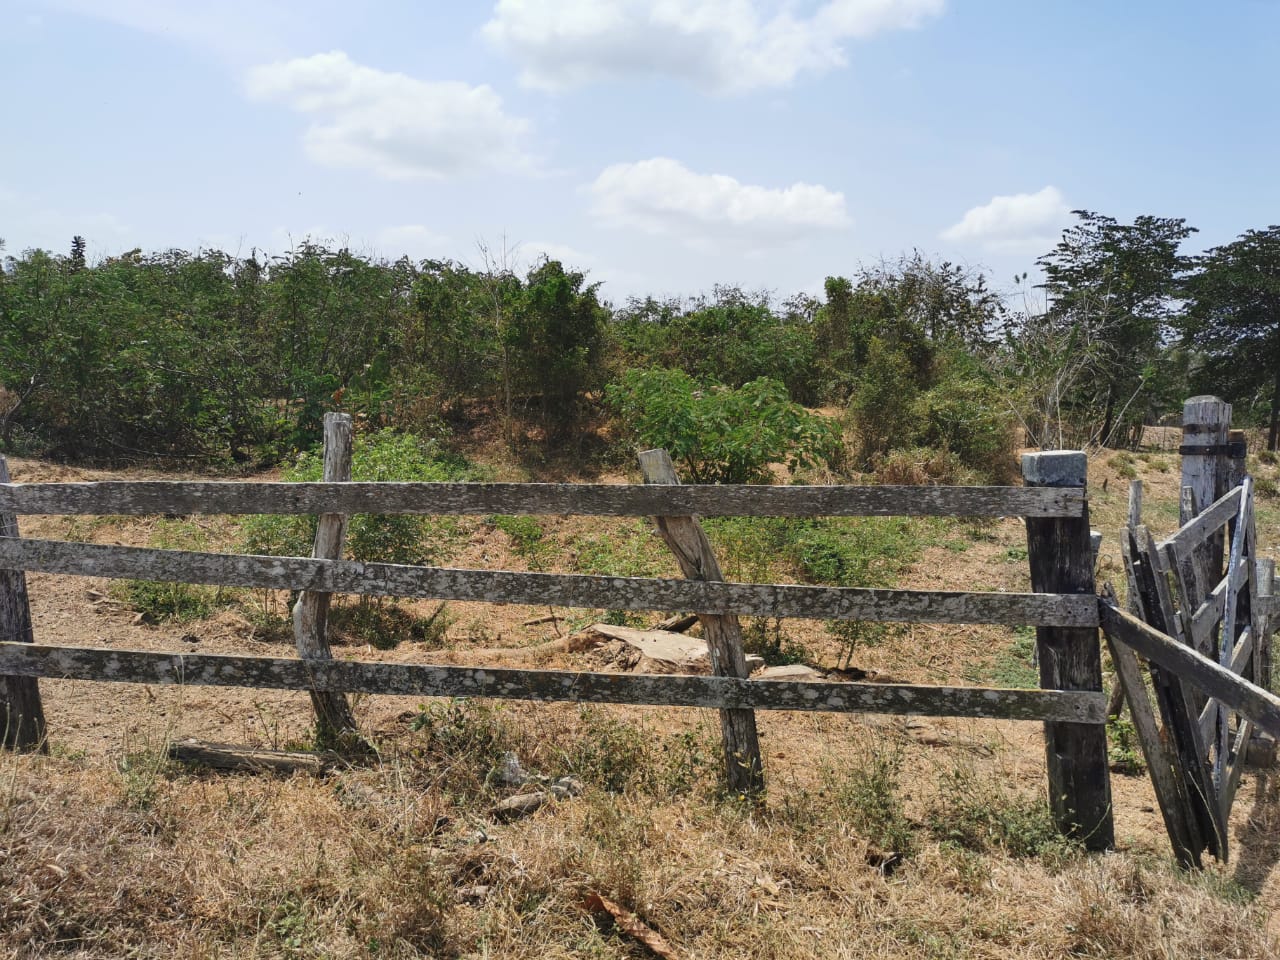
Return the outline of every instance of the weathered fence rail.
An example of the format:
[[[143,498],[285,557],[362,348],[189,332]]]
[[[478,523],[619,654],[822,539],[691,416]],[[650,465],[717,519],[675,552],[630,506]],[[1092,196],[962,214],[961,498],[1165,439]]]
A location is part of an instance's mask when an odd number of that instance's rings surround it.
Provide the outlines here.
[[[0,517],[33,514],[308,513],[323,517],[312,558],[248,556],[23,539],[12,521],[0,538],[0,570],[303,590],[294,618],[299,659],[40,646],[0,622],[0,675],[21,686],[41,677],[110,681],[257,686],[310,691],[319,718],[337,731],[352,724],[343,694],[355,692],[557,700],[705,707],[720,709],[728,786],[749,795],[764,788],[754,709],[902,713],[1044,721],[1050,800],[1060,828],[1098,849],[1113,842],[1096,604],[1083,454],[1058,452],[1024,457],[1025,487],[680,486],[667,456],[657,450],[641,456],[645,485],[349,483],[343,462],[349,447],[349,420],[326,417],[326,482],[313,484],[144,482],[0,484]],[[324,639],[324,607],[331,592],[596,608],[698,612],[711,650],[713,676],[651,676],[334,661]],[[1026,517],[1033,593],[916,591],[725,582],[697,515],[780,516],[960,515]],[[747,679],[737,614],[853,620],[1034,625],[1037,631],[1042,690],[1023,690],[891,684],[802,683]],[[341,559],[342,518],[354,513],[650,515],[680,564],[684,580],[581,576],[363,563]],[[11,723],[24,708],[11,695],[5,707]]]

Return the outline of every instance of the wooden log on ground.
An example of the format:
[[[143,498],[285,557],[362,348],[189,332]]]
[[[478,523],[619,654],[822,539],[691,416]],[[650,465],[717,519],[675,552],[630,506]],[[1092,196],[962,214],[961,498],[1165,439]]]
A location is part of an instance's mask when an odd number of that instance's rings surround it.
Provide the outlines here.
[[[329,752],[290,751],[252,748],[228,744],[186,740],[170,744],[168,755],[171,760],[213,769],[284,774],[303,773],[314,776],[320,776],[341,759],[338,754]]]
[[[1079,838],[1089,849],[1109,849],[1114,843],[1109,766],[1105,729],[1091,725],[1047,723],[1045,733],[1049,794],[1055,820],[1065,834]],[[1027,518],[1026,527],[1032,587],[1035,591],[1080,595],[1096,602],[1087,501],[1081,518]],[[1047,689],[1102,692],[1100,641],[1096,627],[1036,627],[1041,688]],[[1088,460],[1083,452],[1057,451],[1023,455],[1023,477],[1028,486],[1058,486],[1085,490]]]
[[[730,790],[740,795],[758,798],[764,793],[763,765],[754,713],[747,709],[723,709],[720,716],[727,783]],[[682,571],[689,580],[699,582],[723,581],[723,575],[705,532],[695,517],[674,515],[664,510],[655,520],[659,534],[675,556]],[[746,678],[749,674],[742,643],[741,629],[736,614],[729,612],[711,612],[708,608],[690,605],[698,614],[709,649],[712,674],[718,677]],[[639,453],[640,467],[646,484],[675,487],[681,484],[666,450],[650,450]]]
[[[45,739],[46,728],[38,682],[35,678],[4,675],[0,670],[0,746],[23,751],[47,749]],[[0,641],[31,643],[34,638],[25,575],[21,569],[0,569]],[[0,506],[0,537],[20,537],[16,516],[5,512]],[[0,456],[0,482],[7,483],[10,478],[5,457]]]
[[[1079,516],[1084,504],[1080,491],[1007,487],[951,486],[877,486],[687,485],[674,490],[634,484],[467,483],[288,483],[177,481],[110,481],[85,483],[0,484],[0,513],[48,514],[141,515],[154,514],[344,514],[490,515],[494,514],[640,516],[667,515],[742,516]]]
[[[710,613],[894,622],[985,623],[1097,627],[1097,612],[1092,597],[1046,593],[977,593],[716,582],[454,569],[301,558],[248,556],[42,540],[0,538],[0,568],[91,577],[146,579],[218,585],[547,606],[661,611],[693,609]]]
[[[1067,722],[1100,726],[1105,722],[1106,697],[1099,693],[891,684],[786,682],[710,676],[654,675],[470,667],[336,660],[323,661],[226,655],[155,652],[0,642],[0,673],[28,677],[194,686],[227,686],[432,697],[477,697],[539,701],[591,702],[726,709],[895,714]]]
[[[293,622],[296,646],[300,657],[307,660],[329,660],[331,655],[326,633],[331,593],[307,589],[298,598],[293,610]],[[356,722],[350,704],[342,693],[314,690],[310,693],[316,718],[316,742],[323,747],[331,747],[356,736]],[[324,417],[324,449],[323,476],[325,481],[334,483],[349,482],[351,478],[352,450],[352,418],[346,414],[326,413]],[[337,560],[341,558],[347,525],[347,516],[329,513],[318,518],[313,555],[316,559]]]

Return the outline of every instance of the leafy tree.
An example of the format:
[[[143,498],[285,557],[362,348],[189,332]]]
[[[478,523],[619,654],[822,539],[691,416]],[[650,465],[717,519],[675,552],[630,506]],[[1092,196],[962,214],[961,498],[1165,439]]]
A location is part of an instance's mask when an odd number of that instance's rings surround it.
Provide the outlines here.
[[[834,423],[792,402],[781,382],[760,377],[736,389],[698,381],[683,371],[671,369],[631,370],[607,389],[608,398],[627,429],[646,447],[663,447],[682,468],[683,476],[694,483],[744,483],[766,480],[768,464],[785,462],[793,468],[818,462],[831,462],[839,451],[839,433]]]
[[[1095,435],[1103,444],[1109,441],[1117,424],[1140,422],[1141,407],[1132,405],[1163,363],[1162,349],[1173,322],[1177,293],[1191,262],[1178,251],[1182,241],[1196,231],[1181,218],[1138,217],[1132,224],[1120,224],[1115,218],[1085,210],[1076,210],[1077,224],[1065,230],[1055,249],[1037,260],[1046,277],[1043,286],[1050,298],[1049,310],[1056,322],[1084,328],[1083,338],[1096,348],[1094,370],[1077,384],[1077,405],[1096,411],[1101,421]]]
[[[596,384],[606,313],[595,296],[599,285],[585,285],[585,275],[577,272],[567,272],[559,261],[547,259],[530,270],[517,302],[509,334],[520,368],[520,380],[527,389],[541,397],[544,419],[557,437],[562,437],[578,420],[580,394]]]
[[[1280,445],[1280,226],[1273,225],[1263,230],[1248,230],[1232,243],[1211,249],[1197,261],[1198,271],[1188,280],[1186,330],[1189,339],[1205,354],[1200,378],[1208,388],[1235,402],[1269,405],[1268,449],[1275,451]]]

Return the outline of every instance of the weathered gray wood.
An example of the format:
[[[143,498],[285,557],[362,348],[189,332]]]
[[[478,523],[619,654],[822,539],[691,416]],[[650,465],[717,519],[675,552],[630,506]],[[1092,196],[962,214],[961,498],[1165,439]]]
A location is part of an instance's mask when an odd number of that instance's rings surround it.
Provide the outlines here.
[[[1137,658],[1130,648],[1108,637],[1108,645],[1117,674],[1117,681],[1130,705],[1130,713],[1151,778],[1157,801],[1175,856],[1181,865],[1187,868],[1200,866],[1200,850],[1204,848],[1190,822],[1192,812],[1189,799],[1186,795],[1186,784],[1179,771],[1175,755],[1162,739],[1150,702]]]
[[[321,661],[260,657],[196,654],[0,643],[0,672],[21,676],[136,683],[235,686],[293,690],[318,689],[338,692],[433,697],[481,697],[505,699],[615,703],[710,708],[894,714],[1064,721],[1100,726],[1105,720],[1105,697],[1099,693],[910,685],[757,681],[715,676],[647,675],[487,668],[337,660]]]
[[[1100,603],[1102,625],[1109,635],[1126,644],[1150,660],[1164,665],[1269,733],[1280,734],[1280,697],[1260,688],[1208,658],[1149,626],[1113,605]]]
[[[1143,483],[1140,479],[1130,480],[1127,513],[1127,527],[1135,532],[1142,523],[1142,516],[1143,494],[1144,490]]]
[[[1231,405],[1214,396],[1198,396],[1185,400],[1183,418],[1182,486],[1192,489],[1197,509],[1202,510],[1229,490],[1230,461],[1225,452],[1232,412]],[[1225,549],[1223,536],[1210,537],[1206,556],[1209,582],[1216,582],[1221,575]],[[1195,448],[1208,448],[1213,452],[1195,453]]]
[[[306,589],[299,596],[292,611],[296,647],[301,658],[311,660],[326,660],[332,657],[326,633],[331,593]],[[312,690],[311,697],[316,717],[316,742],[323,747],[329,747],[356,736],[356,722],[351,707],[344,694],[327,691]],[[324,439],[323,479],[331,484],[351,481],[353,432],[351,416],[347,414],[326,413],[323,420]],[[327,512],[318,518],[313,553],[316,559],[339,560],[342,555],[347,525],[347,516]]]
[[[1247,764],[1250,739],[1253,732],[1253,724],[1243,719],[1234,738],[1224,783],[1220,797],[1220,813],[1224,822],[1229,822],[1231,810],[1243,771]]]
[[[450,569],[301,558],[246,556],[41,540],[0,538],[0,568],[80,576],[145,579],[217,585],[533,605],[659,611],[688,610],[770,616],[898,622],[984,623],[1097,627],[1097,613],[1091,597],[1042,593],[975,593],[739,583]]]
[[[1126,600],[1127,610],[1145,621],[1142,599],[1136,574],[1136,567],[1140,562],[1135,554],[1134,541],[1138,528],[1142,525],[1143,482],[1136,479],[1130,482],[1126,526],[1121,536],[1121,552],[1126,573],[1127,595]],[[1119,719],[1125,703],[1125,691],[1117,672],[1117,679],[1110,693],[1108,704],[1108,717]]]
[[[1115,843],[1105,728],[1084,725],[1047,723],[1045,731],[1049,794],[1056,822],[1063,832],[1079,838],[1090,849],[1108,849]],[[1032,588],[1037,591],[1094,597],[1095,591],[1087,500],[1080,518],[1028,518],[1026,522]],[[1037,627],[1037,645],[1042,689],[1102,691],[1100,643],[1097,627],[1041,627]],[[1088,460],[1083,452],[1057,451],[1023,455],[1023,476],[1028,485],[1050,485],[1085,489]]]
[[[1240,515],[1232,535],[1225,584],[1225,608],[1218,652],[1218,663],[1225,668],[1232,669],[1234,647],[1237,636],[1237,611],[1240,605],[1240,591],[1247,583],[1253,565],[1245,563],[1245,546],[1251,497],[1252,480],[1246,477],[1241,488]],[[1220,790],[1225,789],[1230,730],[1228,712],[1225,706],[1220,704],[1217,712],[1218,728],[1218,748],[1215,760],[1215,780]]]
[[[1185,683],[1175,671],[1151,661],[1149,665],[1166,734],[1172,742],[1192,806],[1192,814],[1202,843],[1216,856],[1223,856],[1227,841],[1225,827],[1219,820],[1207,750],[1198,722],[1202,696],[1191,684]],[[1175,612],[1170,578],[1173,574],[1173,551],[1170,547],[1162,551],[1145,525],[1138,530],[1144,558],[1143,588],[1150,625],[1181,643],[1190,643],[1181,616]]]
[[[44,714],[37,679],[6,675],[0,670],[0,747],[19,750],[46,750]],[[33,643],[33,631],[24,571],[0,569],[0,640]],[[0,506],[0,536],[16,538],[20,536],[15,515],[6,512]],[[7,483],[10,478],[6,458],[0,454],[0,482]]]
[[[170,760],[214,769],[253,772],[268,772],[285,774],[304,773],[319,776],[340,759],[336,753],[258,749],[234,745],[187,740],[171,744],[168,753]]]
[[[1166,541],[1174,546],[1178,551],[1180,556],[1188,555],[1190,551],[1200,546],[1219,533],[1239,513],[1241,493],[1238,487],[1232,489],[1210,505],[1209,507],[1186,522]]]
[[[727,783],[730,790],[741,795],[760,797],[764,790],[763,766],[754,714],[749,710],[721,710],[720,717]],[[658,532],[675,556],[683,574],[691,581],[702,582],[724,581],[723,575],[709,540],[697,519],[691,516],[662,515],[654,517]],[[746,679],[748,673],[739,621],[734,613],[711,613],[695,606],[707,641],[713,675]],[[666,450],[647,450],[638,455],[645,484],[667,486],[681,485],[673,464]]]
[[[1266,689],[1272,689],[1271,641],[1276,618],[1274,612],[1275,600],[1274,596],[1275,562],[1272,558],[1256,560],[1255,581],[1257,585],[1257,601],[1254,606],[1257,659],[1255,682]]]
[[[1244,676],[1243,668],[1252,655],[1253,645],[1251,628],[1247,628],[1240,636],[1231,657],[1230,663],[1226,665],[1233,673]],[[1212,743],[1219,723],[1219,711],[1225,708],[1215,700],[1208,699],[1199,715],[1199,726],[1206,743]]]
[[[1218,582],[1208,596],[1192,613],[1190,619],[1190,633],[1192,645],[1202,651],[1208,649],[1213,645],[1226,610],[1229,589],[1238,592],[1245,563],[1243,559],[1234,564],[1231,569],[1236,575],[1234,581],[1229,575]]]
[[[0,510],[20,514],[144,515],[149,514],[379,514],[476,515],[503,514],[638,516],[669,515],[732,516],[1080,516],[1084,498],[1079,490],[1025,487],[849,485],[813,486],[751,485],[685,485],[673,490],[638,484],[452,483],[289,483],[161,481],[108,481],[92,483],[0,484]]]

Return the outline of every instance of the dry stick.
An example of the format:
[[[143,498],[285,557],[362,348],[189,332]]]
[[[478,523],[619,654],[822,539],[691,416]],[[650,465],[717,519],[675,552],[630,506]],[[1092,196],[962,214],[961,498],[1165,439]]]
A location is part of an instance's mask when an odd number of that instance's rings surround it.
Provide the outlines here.
[[[299,656],[307,660],[330,660],[332,655],[325,635],[331,596],[328,592],[304,591],[299,597],[293,611],[294,633]],[[316,741],[322,747],[335,745],[356,735],[356,721],[345,694],[313,689],[310,694],[316,716]],[[352,419],[346,414],[326,413],[324,419],[324,479],[332,483],[351,480],[352,436]],[[318,559],[341,559],[348,517],[337,514],[323,514],[318,521],[313,556]]]
[[[38,682],[35,678],[0,675],[0,746],[12,749],[46,751],[45,734],[46,728]],[[32,643],[34,638],[25,575],[22,569],[0,569],[0,640]],[[17,538],[19,534],[16,515],[0,512],[0,536]],[[0,483],[8,483],[10,478],[5,457],[0,454]]]
[[[1090,849],[1109,849],[1115,842],[1105,727],[1093,725],[1048,723],[1045,727],[1047,769],[1051,807],[1060,831],[1079,838]],[[1026,523],[1031,580],[1034,591],[1092,596],[1095,592],[1091,538],[1087,501],[1081,518],[1027,518]],[[1040,667],[1040,686],[1046,689],[1102,691],[1100,640],[1096,627],[1037,627],[1037,649]],[[1085,489],[1088,460],[1083,452],[1057,451],[1023,455],[1023,477],[1028,486],[1053,486]]]
[[[720,712],[728,786],[733,793],[754,797],[762,797],[764,790],[763,768],[754,713],[750,710],[727,709]],[[684,575],[690,579],[704,581],[723,581],[723,575],[705,532],[697,520],[690,516],[656,516],[655,520],[660,534],[675,556]],[[741,631],[736,614],[698,614],[707,640],[714,676],[746,678],[749,674],[742,645]],[[658,449],[641,452],[638,456],[645,484],[679,485],[679,479],[669,456],[665,450]]]

